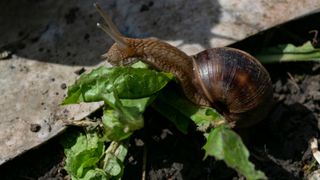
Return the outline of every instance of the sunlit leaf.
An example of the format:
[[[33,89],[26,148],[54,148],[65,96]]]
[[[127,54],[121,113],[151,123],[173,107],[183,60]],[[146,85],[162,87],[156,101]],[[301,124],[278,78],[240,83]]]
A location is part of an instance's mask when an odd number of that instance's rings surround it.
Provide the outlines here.
[[[212,129],[208,136],[207,141],[204,147],[207,156],[214,156],[218,160],[223,160],[229,166],[233,168],[243,175],[249,180],[267,179],[263,172],[256,170],[253,164],[249,160],[249,153],[247,149],[243,143],[240,137],[232,130],[224,126],[219,126],[219,127]]]
[[[65,168],[69,174],[76,178],[81,178],[85,176],[87,172],[91,169],[95,169],[98,163],[104,152],[104,144],[99,138],[96,133],[84,133],[77,131],[68,132],[68,136],[65,136],[62,142],[65,152],[66,158],[66,163]]]
[[[91,102],[100,101],[104,99],[103,97],[106,96],[115,91],[120,99],[135,99],[139,98],[148,97],[154,94],[163,88],[173,77],[171,74],[158,72],[156,71],[142,68],[122,67],[117,67],[109,68],[102,66],[86,74],[82,74],[78,80],[73,85],[68,88],[67,96],[62,104],[68,104],[84,102]]]

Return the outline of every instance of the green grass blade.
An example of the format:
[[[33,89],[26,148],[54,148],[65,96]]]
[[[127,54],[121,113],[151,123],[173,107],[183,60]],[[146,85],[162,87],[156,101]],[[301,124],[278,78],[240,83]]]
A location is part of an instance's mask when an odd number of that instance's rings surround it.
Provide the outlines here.
[[[318,48],[314,48],[311,43],[309,41],[307,42],[301,46],[295,46],[291,44],[284,44],[264,49],[258,53],[253,55],[259,60],[259,61],[266,64],[271,63],[289,62],[294,61],[292,62],[305,61],[313,61],[320,62],[320,49]]]

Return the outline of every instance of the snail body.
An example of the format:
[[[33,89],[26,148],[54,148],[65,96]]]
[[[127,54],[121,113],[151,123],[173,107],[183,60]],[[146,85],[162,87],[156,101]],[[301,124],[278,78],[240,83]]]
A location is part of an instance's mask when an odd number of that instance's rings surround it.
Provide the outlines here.
[[[235,124],[236,127],[246,127],[254,124],[265,118],[271,108],[273,94],[271,80],[269,74],[259,61],[247,53],[237,49],[224,47],[207,49],[193,56],[189,56],[177,48],[164,42],[153,39],[137,39],[124,37],[117,29],[108,16],[101,10],[99,6],[95,6],[108,25],[96,24],[103,30],[110,35],[110,37],[116,41],[103,57],[112,65],[117,66],[121,66],[131,64],[137,60],[141,60],[155,69],[161,71],[173,73],[176,77],[186,97],[196,105],[213,107],[223,114],[227,121],[231,124]]]

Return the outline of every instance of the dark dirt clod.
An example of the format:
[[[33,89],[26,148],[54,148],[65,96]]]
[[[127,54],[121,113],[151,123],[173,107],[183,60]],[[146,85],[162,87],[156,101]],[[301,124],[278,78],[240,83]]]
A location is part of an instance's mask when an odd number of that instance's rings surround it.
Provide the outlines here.
[[[75,74],[80,75],[86,71],[87,70],[83,67],[79,69],[74,72]]]
[[[147,5],[143,4],[140,9],[140,12],[148,11],[149,9],[149,7]]]
[[[42,127],[38,124],[31,124],[30,127],[30,131],[35,132],[39,132],[41,128]]]
[[[66,89],[67,87],[66,83],[63,83],[60,85],[61,89]]]
[[[65,19],[67,24],[71,24],[74,23],[75,19],[76,21],[76,14],[79,10],[79,7],[72,7],[74,8],[70,8],[67,14],[65,14]]]
[[[36,43],[39,39],[41,37],[38,36],[36,37],[34,37],[30,39],[31,44],[32,43]]]
[[[150,2],[147,4],[142,4],[140,8],[140,12],[148,11],[150,8],[151,7],[153,6],[154,2],[150,1],[152,2]]]
[[[88,41],[90,37],[90,36],[87,32],[84,36],[84,39]]]

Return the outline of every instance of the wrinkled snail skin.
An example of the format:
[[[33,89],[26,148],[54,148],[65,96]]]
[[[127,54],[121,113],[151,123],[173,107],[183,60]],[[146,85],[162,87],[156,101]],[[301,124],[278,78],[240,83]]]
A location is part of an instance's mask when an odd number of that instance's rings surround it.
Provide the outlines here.
[[[223,115],[230,124],[234,124],[236,128],[247,127],[255,124],[266,117],[271,108],[273,95],[271,79],[266,69],[260,63],[260,62],[246,52],[232,48],[214,48],[205,50],[193,56],[189,56],[177,48],[167,43],[158,40],[150,39],[138,39],[123,37],[107,15],[96,5],[98,11],[106,21],[107,25],[98,24],[100,28],[106,32],[116,42],[103,57],[111,64],[115,66],[127,65],[132,63],[139,59],[160,71],[169,72],[175,75],[186,97],[192,102],[198,105],[214,107]]]

